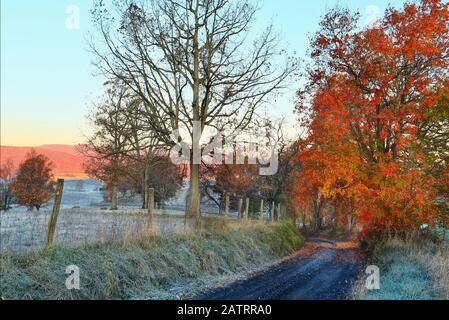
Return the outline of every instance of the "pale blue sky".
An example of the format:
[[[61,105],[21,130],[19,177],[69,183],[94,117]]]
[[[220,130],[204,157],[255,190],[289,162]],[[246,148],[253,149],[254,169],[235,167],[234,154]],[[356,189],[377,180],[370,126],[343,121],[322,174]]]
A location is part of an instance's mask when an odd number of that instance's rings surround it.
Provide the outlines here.
[[[92,0],[53,1],[19,0],[1,0],[1,144],[34,146],[42,144],[55,143],[77,144],[83,141],[82,133],[86,131],[86,122],[85,118],[90,102],[101,93],[102,79],[92,75],[96,70],[90,65],[91,55],[86,51],[85,34],[91,30],[90,15]],[[254,28],[255,33],[272,20],[281,32],[291,52],[296,51],[299,56],[306,57],[309,36],[317,30],[320,17],[329,9],[338,4],[354,9],[358,9],[363,15],[362,22],[367,22],[377,13],[381,14],[389,4],[400,6],[403,0],[314,0],[310,1],[296,0],[264,0]],[[291,88],[281,99],[277,114],[289,117],[293,123],[295,118],[292,113],[295,88]],[[80,29],[69,30],[66,26],[66,8],[71,5],[76,5],[80,10]]]

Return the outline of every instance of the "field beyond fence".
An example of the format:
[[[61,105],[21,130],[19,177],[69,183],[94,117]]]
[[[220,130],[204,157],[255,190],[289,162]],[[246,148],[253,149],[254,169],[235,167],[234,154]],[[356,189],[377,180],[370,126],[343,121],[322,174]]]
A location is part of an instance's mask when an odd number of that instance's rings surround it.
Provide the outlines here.
[[[104,243],[121,241],[138,234],[144,233],[151,229],[153,232],[163,235],[189,230],[195,222],[185,218],[185,209],[183,193],[162,207],[154,209],[154,216],[149,215],[149,209],[139,209],[141,198],[136,198],[126,201],[121,199],[119,210],[108,210],[108,203],[103,201],[98,183],[92,183],[82,190],[74,189],[75,182],[70,181],[64,186],[60,205],[57,204],[57,197],[39,211],[29,211],[24,207],[16,207],[7,211],[0,211],[0,252],[16,253],[21,254],[44,247],[48,244],[51,217],[56,211],[56,222],[53,227],[54,233],[50,235],[51,241],[57,244],[67,246],[79,246],[95,243]],[[231,199],[238,204],[238,208],[233,209],[229,207],[229,198],[227,204],[224,210],[207,202],[201,203],[201,215],[203,219],[239,220],[260,220],[271,221],[280,216],[281,207],[277,204],[264,202],[257,199]]]
[[[122,240],[134,234],[143,232],[149,229],[149,220],[144,210],[134,210],[130,209],[117,211],[113,211],[89,208],[83,209],[61,209],[58,217],[54,239],[55,243],[71,246],[77,246],[92,243],[102,243]],[[50,209],[37,212],[25,212],[21,210],[13,210],[8,212],[1,212],[0,219],[1,251],[23,253],[33,249],[42,248],[45,244],[45,238],[51,213]],[[184,217],[179,215],[157,215],[152,227],[159,233],[167,234],[179,231],[189,227],[190,221],[184,221]]]

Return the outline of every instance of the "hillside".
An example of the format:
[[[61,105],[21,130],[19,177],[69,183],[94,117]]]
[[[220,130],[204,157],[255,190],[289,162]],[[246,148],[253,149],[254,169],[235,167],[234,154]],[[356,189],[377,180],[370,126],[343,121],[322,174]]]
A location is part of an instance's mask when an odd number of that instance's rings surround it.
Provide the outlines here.
[[[53,172],[56,178],[62,178],[70,179],[81,178],[86,178],[87,176],[83,169],[83,165],[84,157],[76,151],[76,146],[70,145],[44,145],[36,147],[25,147],[5,146],[1,146],[0,160],[2,165],[10,158],[13,162],[16,169],[20,163],[24,161],[27,153],[32,149],[36,150],[36,152],[43,154],[49,158],[53,162],[54,166]]]

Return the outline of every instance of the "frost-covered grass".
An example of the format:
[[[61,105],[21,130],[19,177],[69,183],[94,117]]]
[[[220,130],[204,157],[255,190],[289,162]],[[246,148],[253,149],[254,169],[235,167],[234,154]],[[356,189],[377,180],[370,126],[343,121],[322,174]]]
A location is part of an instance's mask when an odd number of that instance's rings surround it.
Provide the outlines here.
[[[446,241],[449,241],[449,229],[443,228],[444,227],[439,227],[435,229],[435,235],[439,238]]]
[[[302,245],[303,239],[294,225],[286,222],[281,224],[265,224],[257,222],[242,224],[210,220],[206,225],[189,232],[164,236],[149,233],[136,235],[120,243],[83,246],[78,248],[54,247],[47,250],[34,251],[25,255],[0,254],[0,295],[2,299],[175,299],[189,290],[200,290],[202,286],[207,286],[211,279],[221,279],[234,276],[245,270],[267,263],[290,253]],[[68,265],[77,265],[80,269],[81,288],[77,291],[68,291],[65,286],[66,275],[65,270]]]
[[[374,264],[380,267],[380,290],[366,290],[364,281],[367,275],[363,275],[358,283],[354,288],[353,295],[354,299],[381,300],[419,300],[442,299],[449,299],[449,243],[435,243],[429,240],[417,241],[407,241],[396,239],[389,239],[385,243],[377,245],[373,252]]]
[[[127,233],[138,233],[148,229],[149,225],[148,213],[143,210],[123,210],[116,211],[80,208],[81,209],[62,209],[59,214],[56,227],[55,242],[65,246],[77,246],[100,242],[108,242],[120,240],[125,237]],[[47,210],[26,212],[23,208],[0,213],[0,252],[24,253],[43,246],[51,211]],[[172,215],[162,215],[158,214],[155,218],[154,225],[159,233],[172,233],[185,228],[184,217]]]

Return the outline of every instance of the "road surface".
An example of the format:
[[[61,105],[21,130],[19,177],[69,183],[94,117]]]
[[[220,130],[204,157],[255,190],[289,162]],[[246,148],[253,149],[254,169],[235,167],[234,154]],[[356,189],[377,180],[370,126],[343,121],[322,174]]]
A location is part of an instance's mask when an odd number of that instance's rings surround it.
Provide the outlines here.
[[[319,239],[308,239],[303,248],[284,261],[247,279],[235,282],[225,287],[215,289],[205,294],[196,297],[195,300],[339,300],[346,299],[353,283],[360,273],[363,263],[363,254],[356,244],[352,243],[338,242]]]

